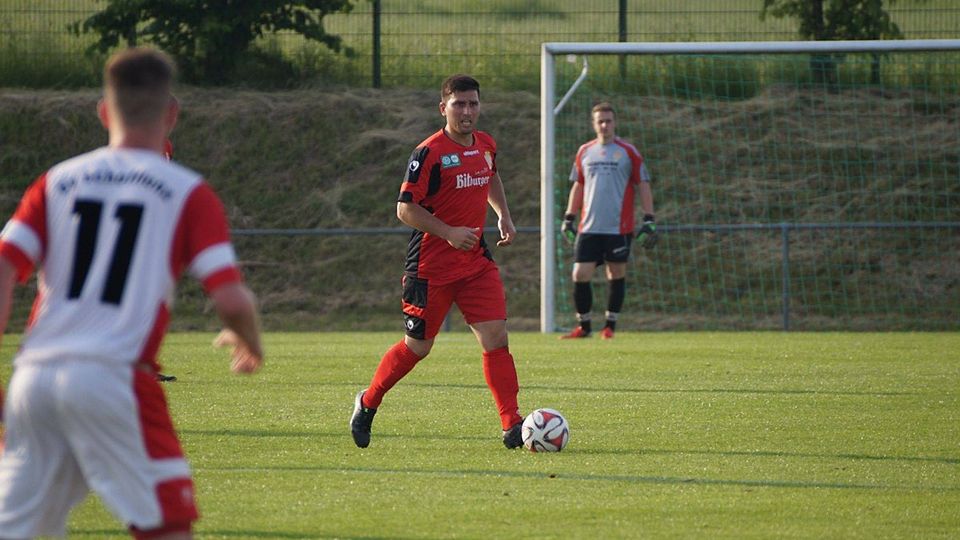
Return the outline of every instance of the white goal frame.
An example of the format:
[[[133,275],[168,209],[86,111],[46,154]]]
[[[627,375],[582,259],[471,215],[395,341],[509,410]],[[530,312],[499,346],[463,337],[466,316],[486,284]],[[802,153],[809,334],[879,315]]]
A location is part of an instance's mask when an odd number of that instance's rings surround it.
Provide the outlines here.
[[[960,50],[960,40],[865,40],[858,41],[728,42],[684,42],[624,43],[601,42],[589,43],[543,43],[541,51],[541,198],[540,202],[541,264],[540,273],[541,285],[540,320],[541,333],[556,332],[555,310],[556,230],[554,206],[555,116],[564,103],[557,105],[555,69],[556,55],[611,55],[634,54],[642,55],[685,54],[786,54],[943,51]],[[587,74],[586,63],[583,73],[567,94],[571,94]]]

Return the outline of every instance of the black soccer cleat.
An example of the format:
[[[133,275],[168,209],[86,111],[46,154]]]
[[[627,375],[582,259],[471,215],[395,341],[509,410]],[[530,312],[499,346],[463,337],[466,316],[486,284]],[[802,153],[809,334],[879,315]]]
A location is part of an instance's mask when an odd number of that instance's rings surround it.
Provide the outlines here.
[[[522,436],[522,422],[518,422],[509,429],[502,432],[503,444],[508,449],[512,449],[520,447],[523,445]]]
[[[157,373],[156,375],[159,382],[172,382],[177,380],[177,377],[172,375],[166,375],[161,373]]]
[[[350,420],[350,425],[352,436],[357,447],[364,448],[368,447],[370,442],[371,428],[377,409],[363,406],[362,401],[365,390],[361,390],[356,396],[354,410]]]

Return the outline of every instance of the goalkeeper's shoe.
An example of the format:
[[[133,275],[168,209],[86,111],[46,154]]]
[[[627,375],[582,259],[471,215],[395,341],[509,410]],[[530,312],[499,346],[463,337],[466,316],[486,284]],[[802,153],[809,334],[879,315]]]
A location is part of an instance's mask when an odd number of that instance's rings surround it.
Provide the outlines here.
[[[560,337],[560,339],[572,339],[585,338],[590,337],[591,333],[579,326],[574,328],[571,332]]]
[[[609,327],[604,327],[601,332],[601,338],[605,340],[613,339],[615,334],[613,329]]]
[[[369,447],[372,423],[377,409],[363,406],[362,400],[365,390],[361,390],[356,396],[354,410],[350,420],[350,426],[355,445],[361,448]]]
[[[523,445],[522,436],[522,422],[518,422],[509,429],[502,432],[503,444],[508,449],[512,449],[517,448]]]

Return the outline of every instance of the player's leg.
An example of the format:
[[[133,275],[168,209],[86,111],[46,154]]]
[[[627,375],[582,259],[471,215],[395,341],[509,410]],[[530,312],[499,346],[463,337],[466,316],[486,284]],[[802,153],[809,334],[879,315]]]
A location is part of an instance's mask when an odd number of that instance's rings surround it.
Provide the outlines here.
[[[198,518],[191,474],[175,432],[162,388],[152,372],[125,366],[116,366],[92,362],[75,362],[64,366],[58,387],[66,435],[90,488],[100,497],[113,514],[130,528],[131,534],[138,538],[188,538],[194,521]]]
[[[591,281],[598,263],[594,262],[576,262],[573,267],[572,278],[574,286],[573,294],[578,326],[563,338],[575,338],[588,337],[592,330],[591,314],[593,298]]]
[[[386,393],[415,367],[417,363],[429,354],[436,336],[452,303],[452,291],[449,286],[434,287],[426,280],[404,276],[403,281],[403,298],[402,305],[406,335],[383,354],[368,388],[359,392],[355,397],[354,408],[350,421],[351,432],[356,446],[364,448],[369,445],[373,419]]]
[[[31,538],[39,536],[63,536],[70,509],[81,501],[88,491],[79,467],[71,453],[69,444],[61,429],[62,422],[57,409],[54,382],[57,376],[52,365],[34,366],[27,365],[16,368],[11,380],[5,409],[7,429],[7,450],[0,459],[0,538]]]
[[[607,310],[605,316],[605,325],[601,333],[603,339],[613,339],[617,321],[623,305],[625,296],[625,278],[632,240],[631,235],[618,235],[609,237],[605,251],[606,267],[606,275],[608,282],[608,297]]]
[[[514,360],[510,352],[506,324],[506,304],[503,285],[497,267],[491,262],[488,269],[465,283],[456,296],[456,302],[475,335],[482,349],[482,361],[485,379],[493,397],[500,418],[504,444],[510,449],[521,446],[519,426],[522,422],[522,417],[519,413],[518,400],[519,385]]]
[[[603,262],[602,235],[580,234],[577,238],[574,249],[574,262],[572,274],[572,279],[574,286],[573,295],[578,326],[568,334],[562,336],[563,339],[588,337],[592,332],[591,319],[593,296],[591,281],[597,266]]]

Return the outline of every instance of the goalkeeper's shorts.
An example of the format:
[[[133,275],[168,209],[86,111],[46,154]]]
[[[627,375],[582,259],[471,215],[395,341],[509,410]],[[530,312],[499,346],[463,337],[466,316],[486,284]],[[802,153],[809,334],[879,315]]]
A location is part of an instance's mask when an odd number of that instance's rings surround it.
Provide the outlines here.
[[[631,234],[596,234],[587,233],[578,235],[574,246],[575,262],[581,263],[592,262],[601,265],[605,262],[621,263],[629,260],[633,238]]]

